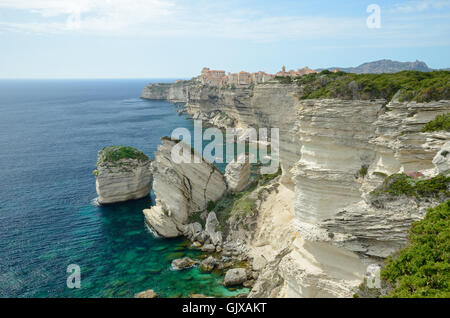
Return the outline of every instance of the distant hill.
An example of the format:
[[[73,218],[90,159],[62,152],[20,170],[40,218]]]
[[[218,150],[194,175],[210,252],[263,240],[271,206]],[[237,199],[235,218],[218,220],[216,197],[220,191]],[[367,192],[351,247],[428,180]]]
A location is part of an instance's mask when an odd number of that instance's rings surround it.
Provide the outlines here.
[[[361,74],[372,73],[395,73],[400,71],[409,70],[414,70],[418,71],[427,72],[433,71],[433,69],[429,68],[425,62],[420,61],[416,60],[415,62],[401,62],[384,59],[378,61],[370,62],[362,64],[356,67],[342,68],[344,67],[335,67],[325,68],[331,71],[337,69],[344,72]],[[318,69],[318,71],[325,70],[323,69]]]

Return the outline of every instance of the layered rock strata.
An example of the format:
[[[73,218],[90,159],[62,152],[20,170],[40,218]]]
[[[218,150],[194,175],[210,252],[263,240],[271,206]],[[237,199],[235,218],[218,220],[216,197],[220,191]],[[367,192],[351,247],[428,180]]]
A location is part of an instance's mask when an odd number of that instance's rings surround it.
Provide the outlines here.
[[[249,184],[251,171],[250,170],[250,166],[249,157],[242,154],[235,160],[226,165],[225,176],[229,191],[238,192],[243,190]]]
[[[115,146],[111,146],[101,150],[98,155],[97,168],[94,172],[96,179],[96,189],[98,196],[97,200],[99,204],[108,204],[121,202],[143,198],[148,196],[151,190],[152,175],[150,170],[151,162],[148,157],[138,150],[129,147]],[[131,152],[127,153],[121,158],[120,154],[123,148]]]
[[[184,102],[186,111],[195,116],[209,118],[208,114],[222,112],[232,119],[234,127],[280,127],[280,159],[283,172],[277,191],[256,191],[263,193],[257,205],[257,213],[242,220],[228,222],[232,229],[224,239],[224,245],[238,246],[252,259],[252,268],[260,272],[249,297],[352,297],[358,286],[383,259],[407,244],[407,233],[411,223],[424,217],[427,208],[438,203],[435,199],[424,201],[403,197],[376,205],[372,204],[369,193],[383,182],[385,177],[394,173],[422,171],[430,176],[448,169],[448,144],[450,133],[444,131],[428,133],[421,133],[422,127],[437,115],[450,112],[450,100],[424,103],[377,100],[298,99],[299,88],[293,84],[263,84],[248,88],[222,89],[191,82],[178,89],[177,97]],[[153,96],[152,87],[146,87],[146,96]],[[160,97],[170,100],[170,95]]]
[[[156,198],[156,205],[144,211],[146,222],[160,235],[164,237],[175,237],[181,235],[185,231],[189,216],[193,213],[205,210],[207,205],[210,201],[214,202],[221,197],[226,192],[226,184],[222,173],[214,166],[210,163],[205,161],[201,155],[191,149],[191,147],[177,140],[173,140],[166,138],[162,138],[162,145],[159,146],[152,164],[152,170],[154,178],[153,187]],[[172,153],[173,150],[188,157],[186,162],[177,163],[173,160]]]

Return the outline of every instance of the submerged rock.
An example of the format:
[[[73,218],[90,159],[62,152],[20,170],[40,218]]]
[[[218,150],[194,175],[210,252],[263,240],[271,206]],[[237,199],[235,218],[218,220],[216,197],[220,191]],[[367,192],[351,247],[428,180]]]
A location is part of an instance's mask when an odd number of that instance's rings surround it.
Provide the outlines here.
[[[223,286],[230,286],[239,285],[243,283],[247,280],[247,276],[246,271],[244,268],[234,268],[236,269],[231,269],[226,272],[223,284],[225,285]]]
[[[153,291],[155,290],[150,289],[145,291],[137,293],[134,297],[137,298],[157,298],[158,296],[156,292]]]
[[[202,294],[191,294],[190,293],[189,298],[206,298],[206,296]]]
[[[99,204],[108,204],[121,202],[143,198],[149,195],[151,188],[152,176],[150,168],[151,162],[149,158],[140,151],[131,147],[119,146],[111,146],[101,149],[98,154],[97,168],[94,172],[96,179],[96,189],[98,196],[97,200]]]
[[[185,258],[176,259],[172,261],[172,268],[175,270],[182,270],[194,266],[196,263],[197,262],[188,257],[183,257]]]

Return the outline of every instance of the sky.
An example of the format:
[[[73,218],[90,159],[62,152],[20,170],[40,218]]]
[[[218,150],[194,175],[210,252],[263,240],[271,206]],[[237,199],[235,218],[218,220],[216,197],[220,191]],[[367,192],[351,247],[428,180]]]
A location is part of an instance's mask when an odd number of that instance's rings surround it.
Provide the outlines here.
[[[188,78],[198,75],[203,66],[234,72],[262,70],[274,74],[284,65],[290,70],[307,66],[311,68],[356,66],[362,63],[386,58],[401,61],[423,61],[433,68],[450,68],[450,0],[389,1],[385,0],[317,0],[313,1],[293,0],[230,0],[224,1],[208,0],[0,0],[0,78]]]

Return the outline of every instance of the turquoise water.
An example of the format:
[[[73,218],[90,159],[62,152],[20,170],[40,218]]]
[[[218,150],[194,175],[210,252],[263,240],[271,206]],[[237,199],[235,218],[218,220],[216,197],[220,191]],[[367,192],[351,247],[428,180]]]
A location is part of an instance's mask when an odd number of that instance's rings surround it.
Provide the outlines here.
[[[170,264],[173,259],[185,256],[198,257],[198,251],[189,248],[182,239],[156,239],[145,226],[142,210],[153,204],[152,198],[108,206],[96,206],[95,180],[92,174],[98,150],[107,145],[121,144],[136,147],[152,157],[163,135],[169,135],[175,127],[193,128],[192,121],[176,114],[175,106],[167,102],[142,100],[138,98],[144,85],[153,80],[88,80],[32,81],[0,81],[0,297],[131,297],[137,292],[152,288],[163,297],[179,297],[197,293],[213,296],[232,296],[245,290],[228,290],[221,285],[222,278],[213,274],[203,274],[197,268],[181,271],[171,271]],[[81,269],[81,289],[69,289],[66,285],[68,264],[78,264]]]

